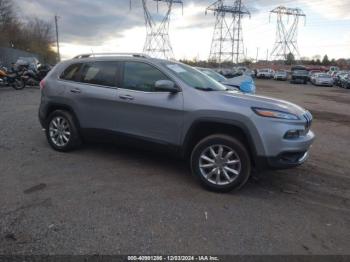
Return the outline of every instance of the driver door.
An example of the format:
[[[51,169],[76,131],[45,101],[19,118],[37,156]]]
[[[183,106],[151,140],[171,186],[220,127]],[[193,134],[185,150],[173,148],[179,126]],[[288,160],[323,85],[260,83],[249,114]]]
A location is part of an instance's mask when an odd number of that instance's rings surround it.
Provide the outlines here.
[[[123,63],[123,74],[121,88],[118,89],[116,106],[118,107],[117,124],[117,128],[119,132],[135,136],[139,138],[163,144],[170,144],[175,145],[179,143],[181,135],[183,120],[183,95],[181,91],[177,93],[161,92],[155,90],[155,82],[159,80],[172,80],[153,65],[143,62],[127,61]]]

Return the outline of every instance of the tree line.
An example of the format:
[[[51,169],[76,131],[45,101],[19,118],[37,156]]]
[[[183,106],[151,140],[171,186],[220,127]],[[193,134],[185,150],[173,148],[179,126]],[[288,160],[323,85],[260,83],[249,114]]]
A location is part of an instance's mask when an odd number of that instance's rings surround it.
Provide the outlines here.
[[[321,56],[316,56],[311,59],[306,57],[299,59],[301,60],[296,60],[293,54],[289,53],[285,60],[273,61],[268,61],[268,63],[274,64],[281,65],[285,64],[290,66],[299,64],[309,66],[313,65],[318,66],[337,66],[343,69],[347,69],[350,67],[349,60],[343,59],[329,59],[328,55],[325,55],[321,60]],[[221,63],[221,64],[215,61],[211,61],[194,59],[183,59],[179,61],[192,66],[204,67],[208,67],[212,68],[219,67],[227,68],[232,67],[237,65],[232,62],[228,61]],[[257,62],[249,59],[246,59],[240,63],[240,65],[249,66],[253,66]],[[258,61],[261,62],[267,62],[265,61]]]
[[[52,45],[54,41],[52,24],[39,18],[21,19],[17,11],[17,8],[12,0],[0,0],[0,46],[14,48],[38,54],[44,63],[55,63],[57,58],[56,50],[53,50]]]

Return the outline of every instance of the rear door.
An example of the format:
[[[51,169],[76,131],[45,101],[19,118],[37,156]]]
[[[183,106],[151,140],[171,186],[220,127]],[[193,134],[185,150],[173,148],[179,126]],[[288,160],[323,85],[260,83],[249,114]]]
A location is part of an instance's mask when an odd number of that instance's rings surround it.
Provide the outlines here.
[[[81,128],[86,129],[116,130],[116,126],[115,117],[117,113],[115,109],[115,104],[117,92],[117,84],[120,72],[120,62],[112,61],[97,61],[95,62],[84,63],[81,68],[78,79],[74,82],[70,82],[68,88],[66,88],[66,94],[70,97],[70,101],[72,101],[74,110],[78,117]]]
[[[175,145],[179,143],[183,121],[183,94],[181,91],[177,93],[159,92],[155,91],[155,82],[159,80],[171,80],[167,75],[153,65],[145,62],[141,62],[125,61],[121,87],[118,91],[117,100],[116,104],[118,113],[117,126],[118,131],[141,138],[152,141],[164,144],[170,144]]]

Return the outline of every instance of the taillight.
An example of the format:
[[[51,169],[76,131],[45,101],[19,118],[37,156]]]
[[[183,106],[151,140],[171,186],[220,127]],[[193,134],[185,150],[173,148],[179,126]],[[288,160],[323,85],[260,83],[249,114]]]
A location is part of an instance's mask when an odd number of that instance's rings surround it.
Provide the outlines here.
[[[44,89],[45,85],[45,80],[43,80],[45,79],[41,80],[39,86],[40,84],[40,89]]]

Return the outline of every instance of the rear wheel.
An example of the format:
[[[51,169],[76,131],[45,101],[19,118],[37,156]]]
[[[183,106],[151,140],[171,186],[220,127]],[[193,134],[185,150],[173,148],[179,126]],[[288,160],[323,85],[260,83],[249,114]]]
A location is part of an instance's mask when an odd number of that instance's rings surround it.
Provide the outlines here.
[[[226,135],[212,135],[201,140],[195,147],[192,152],[191,159],[191,168],[192,172],[199,180],[203,186],[210,190],[221,192],[227,192],[232,190],[241,188],[247,181],[251,172],[251,163],[249,154],[246,148],[241,142],[234,138]]]
[[[73,117],[69,112],[62,110],[57,110],[50,114],[48,119],[48,123],[46,129],[46,136],[48,141],[52,148],[58,151],[64,152],[72,150],[79,146],[81,144],[81,140],[76,123]]]

